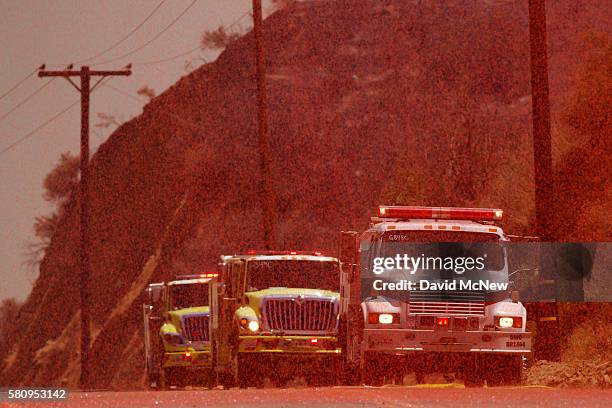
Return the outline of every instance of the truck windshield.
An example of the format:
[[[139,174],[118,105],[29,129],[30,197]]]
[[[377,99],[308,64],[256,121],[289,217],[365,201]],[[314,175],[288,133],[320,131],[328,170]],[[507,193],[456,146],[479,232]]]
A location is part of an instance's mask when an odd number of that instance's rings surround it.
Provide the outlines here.
[[[421,259],[419,271],[424,273],[435,274],[440,273],[440,278],[448,278],[443,271],[448,272],[448,268],[442,266],[446,262],[452,262],[454,270],[460,274],[464,273],[466,265],[484,266],[478,270],[493,271],[503,270],[506,265],[506,254],[497,234],[450,231],[388,231],[381,238],[379,248],[372,253],[373,257],[394,258],[398,255]]]
[[[329,261],[285,260],[252,260],[248,262],[247,271],[247,291],[261,290],[272,287],[283,287],[300,288],[321,289],[325,290],[338,291],[339,287],[339,268],[337,262]]]
[[[197,283],[191,284],[184,284],[170,285],[170,305],[172,310],[176,310],[190,307],[209,306],[209,289],[207,284]]]

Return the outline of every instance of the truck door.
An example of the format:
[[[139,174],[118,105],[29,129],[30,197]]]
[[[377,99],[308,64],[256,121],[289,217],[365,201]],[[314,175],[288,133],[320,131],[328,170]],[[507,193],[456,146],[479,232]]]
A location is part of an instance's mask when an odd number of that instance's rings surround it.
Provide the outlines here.
[[[209,316],[210,322],[209,326],[210,352],[212,363],[211,378],[212,378],[210,386],[216,387],[216,382],[218,346],[219,321],[218,298],[218,289],[219,285],[216,277],[210,281],[208,286],[209,292]]]
[[[164,283],[154,283],[149,285],[145,290],[143,306],[144,340],[144,344],[146,368],[148,381],[150,386],[158,386],[160,366],[159,362],[163,351],[159,346],[159,331],[163,322],[165,287]]]
[[[224,283],[223,287],[218,296],[218,323],[217,336],[218,340],[217,355],[217,370],[220,382],[225,388],[229,388],[235,385],[237,381],[238,328],[234,318],[235,312],[238,306],[239,301],[244,291],[244,262],[239,259],[231,259],[224,265],[222,274]]]

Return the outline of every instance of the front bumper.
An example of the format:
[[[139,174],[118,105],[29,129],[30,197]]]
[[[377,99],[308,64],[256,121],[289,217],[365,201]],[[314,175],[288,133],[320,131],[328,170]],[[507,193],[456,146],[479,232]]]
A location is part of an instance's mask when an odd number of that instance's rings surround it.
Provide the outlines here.
[[[239,345],[239,352],[244,353],[270,353],[302,355],[323,356],[336,355],[341,353],[341,348],[335,336],[300,336],[296,335],[286,336],[256,335],[250,336],[240,336]]]
[[[208,368],[212,367],[212,357],[210,351],[207,350],[203,351],[192,351],[170,352],[164,352],[164,368],[173,367],[181,367],[198,369],[201,368]]]
[[[364,329],[363,351],[393,354],[409,354],[417,352],[459,352],[513,354],[525,354],[531,352],[531,333],[525,332],[479,331],[444,331],[405,329],[399,328],[395,329]]]

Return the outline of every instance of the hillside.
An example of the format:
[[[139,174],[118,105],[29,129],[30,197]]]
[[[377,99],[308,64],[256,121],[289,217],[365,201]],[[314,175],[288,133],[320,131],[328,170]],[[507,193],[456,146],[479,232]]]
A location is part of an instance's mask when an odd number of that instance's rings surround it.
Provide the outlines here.
[[[439,205],[481,204],[509,208],[511,233],[528,231],[532,206],[531,157],[527,1],[482,1],[465,3],[458,1],[342,1],[299,4],[271,15],[265,22],[273,181],[277,205],[276,239],[278,248],[316,248],[332,251],[340,229],[362,228],[380,200],[427,203],[436,197]],[[261,247],[253,36],[250,32],[231,44],[215,62],[201,66],[151,101],[141,115],[122,125],[94,155],[92,163],[92,275],[91,279],[93,382],[95,388],[140,386],[143,372],[140,295],[147,282],[167,279],[179,271],[214,268],[219,254]],[[73,201],[41,264],[40,275],[19,316],[21,334],[0,370],[0,384],[76,386],[78,378],[78,202]],[[570,87],[577,63],[579,33],[591,26],[598,30],[606,27],[600,16],[611,14],[599,1],[572,12],[573,0],[550,2],[551,80],[554,114],[558,117],[560,100]]]

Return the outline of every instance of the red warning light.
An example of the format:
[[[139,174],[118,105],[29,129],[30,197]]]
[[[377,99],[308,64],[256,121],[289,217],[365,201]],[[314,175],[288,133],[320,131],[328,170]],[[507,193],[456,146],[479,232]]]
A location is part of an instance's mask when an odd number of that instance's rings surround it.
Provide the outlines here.
[[[449,318],[447,317],[438,317],[436,320],[437,327],[438,326],[448,326],[449,322]]]
[[[440,219],[463,220],[486,221],[501,221],[503,217],[503,211],[500,209],[478,208],[435,207],[396,206],[379,206],[378,215],[381,218],[417,219]]]

